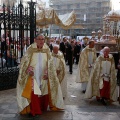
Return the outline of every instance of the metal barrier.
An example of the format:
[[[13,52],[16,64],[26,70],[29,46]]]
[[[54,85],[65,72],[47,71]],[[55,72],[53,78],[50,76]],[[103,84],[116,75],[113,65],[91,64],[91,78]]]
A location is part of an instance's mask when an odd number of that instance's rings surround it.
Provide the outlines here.
[[[19,4],[15,6],[16,5],[10,6],[8,3],[8,6],[3,5],[0,10],[0,50],[0,90],[2,90],[16,87],[17,79],[19,70],[18,65],[20,64],[20,60],[21,58],[24,54],[28,46],[32,43],[33,43],[35,34],[36,34],[36,8],[35,4],[37,4],[31,0],[32,1],[28,2],[28,6],[23,6],[21,0]]]

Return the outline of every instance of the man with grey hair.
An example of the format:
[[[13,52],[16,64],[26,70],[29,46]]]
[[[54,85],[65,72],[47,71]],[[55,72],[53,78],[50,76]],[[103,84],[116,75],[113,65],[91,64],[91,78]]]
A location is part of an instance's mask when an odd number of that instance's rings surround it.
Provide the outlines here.
[[[78,71],[77,75],[76,82],[80,82],[81,84],[82,92],[85,93],[88,81],[90,76],[91,70],[97,57],[96,53],[96,49],[94,47],[94,41],[92,40],[90,40],[88,44],[82,51],[80,55],[78,67]]]
[[[85,94],[85,98],[93,98],[91,97],[96,96],[97,101],[103,102],[102,103],[103,105],[107,105],[107,101],[109,100],[112,101],[116,101],[117,99],[117,83],[116,72],[115,68],[114,57],[113,58],[112,54],[109,54],[110,50],[110,48],[108,47],[104,47],[103,54],[102,54],[97,58],[93,69],[90,76],[90,80],[89,78],[87,89]]]
[[[30,45],[26,52],[22,58],[20,65],[20,69],[17,84],[17,100],[19,108],[20,114],[30,114],[33,116],[42,114],[43,111],[47,111],[48,105],[50,110],[62,110],[64,109],[64,105],[61,88],[59,82],[59,81],[56,76],[56,73],[53,68],[54,68],[50,61],[50,51],[48,46],[44,43],[45,39],[45,38],[43,35],[39,34],[35,37],[34,43]]]
[[[65,61],[63,53],[59,50],[59,45],[57,44],[53,44],[53,48],[51,60],[53,61],[53,65],[55,69],[56,73],[60,83],[63,96],[63,98],[65,98],[67,93],[67,87],[66,72],[66,68]]]

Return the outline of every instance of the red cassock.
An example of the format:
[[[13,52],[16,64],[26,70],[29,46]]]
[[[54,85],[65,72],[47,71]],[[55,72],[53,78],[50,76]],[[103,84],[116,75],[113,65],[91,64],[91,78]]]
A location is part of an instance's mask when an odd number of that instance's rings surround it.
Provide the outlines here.
[[[31,97],[30,110],[30,112],[33,116],[42,114],[42,111],[47,111],[47,110],[49,99],[48,95],[40,96],[40,98],[37,94],[36,96],[32,90]]]
[[[33,116],[42,114],[42,111],[47,111],[47,110],[49,99],[48,93],[47,95],[39,96],[35,94],[34,93],[34,88],[33,90],[34,83],[32,78],[32,86],[31,99],[30,108],[30,112]]]
[[[110,99],[110,82],[108,81],[103,80],[103,87],[104,88],[100,89],[100,97],[102,97],[106,99]]]

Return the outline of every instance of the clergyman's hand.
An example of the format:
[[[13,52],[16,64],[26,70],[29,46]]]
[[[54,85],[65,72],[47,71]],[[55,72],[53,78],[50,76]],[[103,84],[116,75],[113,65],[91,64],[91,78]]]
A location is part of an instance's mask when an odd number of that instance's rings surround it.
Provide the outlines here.
[[[32,76],[34,75],[33,67],[31,66],[29,66],[26,72],[28,74]]]
[[[55,71],[57,72],[57,76],[60,72],[60,70]]]
[[[48,79],[48,75],[46,74],[44,74],[43,79],[46,80]]]

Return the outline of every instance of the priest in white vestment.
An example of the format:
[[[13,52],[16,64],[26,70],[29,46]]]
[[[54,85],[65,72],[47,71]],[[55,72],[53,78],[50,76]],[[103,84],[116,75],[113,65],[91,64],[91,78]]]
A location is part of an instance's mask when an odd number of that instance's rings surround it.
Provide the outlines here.
[[[89,40],[89,45],[86,46],[82,51],[80,55],[78,67],[78,71],[76,79],[76,82],[80,82],[81,84],[82,92],[85,93],[87,85],[90,75],[91,70],[94,65],[95,61],[97,57],[96,53],[96,49],[94,47],[94,42],[92,39],[90,42]]]
[[[98,57],[96,61],[93,69],[91,73],[87,88],[85,95],[85,98],[93,98],[91,97],[96,96],[97,101],[103,102],[102,103],[103,105],[107,105],[107,101],[109,100],[112,101],[116,101],[117,99],[117,90],[116,85],[117,87],[117,82],[115,66],[114,59],[112,55],[108,53],[110,52],[110,51],[109,47],[104,47],[103,54]]]
[[[57,77],[56,73],[53,68],[54,68],[52,62],[50,62],[50,51],[48,47],[44,42],[45,40],[44,36],[40,34],[35,37],[35,42],[32,44],[31,44],[22,58],[20,65],[20,69],[17,84],[17,100],[20,114],[30,114],[33,116],[42,114],[42,112],[47,110],[49,106],[50,111],[51,110],[55,110],[53,111],[59,110],[63,110],[64,108],[64,104],[63,100],[62,93],[59,81]]]
[[[53,44],[53,48],[52,55],[51,59],[52,59],[54,64],[52,65],[55,67],[57,75],[58,78],[60,83],[63,96],[63,98],[65,98],[67,93],[67,81],[65,71],[66,73],[66,68],[65,61],[63,53],[59,50],[59,45],[55,44]]]

